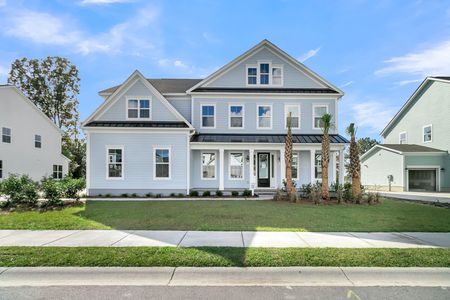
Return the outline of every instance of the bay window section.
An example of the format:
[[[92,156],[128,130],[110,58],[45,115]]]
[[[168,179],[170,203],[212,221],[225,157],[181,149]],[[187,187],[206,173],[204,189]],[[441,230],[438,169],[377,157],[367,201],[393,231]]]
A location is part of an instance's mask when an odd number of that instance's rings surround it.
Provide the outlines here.
[[[112,148],[108,148],[107,153],[108,157],[107,170],[107,178],[110,179],[122,179],[123,177],[123,148],[121,147],[110,147]]]
[[[205,128],[214,128],[215,126],[215,106],[213,105],[203,105],[201,106],[202,116],[202,127]]]
[[[155,173],[154,175],[155,179],[170,179],[170,149],[166,148],[158,148],[160,149],[155,149]]]
[[[243,110],[244,110],[242,105],[233,105],[229,107],[229,127],[232,128],[242,128],[244,127],[243,116]]]
[[[257,123],[258,121],[257,127],[260,129],[266,129],[264,128],[270,129],[272,126],[272,115],[271,110],[272,112],[272,106],[262,105],[257,107],[258,111],[258,118]]]
[[[244,179],[244,154],[241,152],[236,152],[234,153],[230,153],[229,164],[229,174],[230,180],[239,180]]]
[[[216,178],[216,155],[213,151],[209,153],[205,152],[206,153],[202,153],[202,179],[212,180]]]

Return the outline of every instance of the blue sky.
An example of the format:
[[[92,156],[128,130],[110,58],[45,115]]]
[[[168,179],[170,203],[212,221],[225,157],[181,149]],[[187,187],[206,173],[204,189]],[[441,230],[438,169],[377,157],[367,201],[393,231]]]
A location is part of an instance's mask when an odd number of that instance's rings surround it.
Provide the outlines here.
[[[20,57],[39,58],[57,55],[67,57],[79,68],[81,80],[80,108],[81,120],[85,119],[102,101],[96,92],[122,82],[137,68],[149,78],[202,78],[266,38],[346,92],[346,96],[341,100],[339,122],[341,133],[349,122],[355,121],[359,128],[358,135],[379,138],[378,133],[427,75],[450,75],[450,1],[381,1],[330,1],[265,0],[245,1],[226,0],[222,1],[193,0],[189,1],[91,0],[40,0],[0,0],[0,83],[4,83],[12,61]]]

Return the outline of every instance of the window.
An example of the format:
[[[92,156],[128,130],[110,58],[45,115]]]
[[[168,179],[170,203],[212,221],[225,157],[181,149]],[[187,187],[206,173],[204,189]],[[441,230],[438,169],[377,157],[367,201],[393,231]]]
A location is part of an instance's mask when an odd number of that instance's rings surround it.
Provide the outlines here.
[[[314,121],[313,127],[314,129],[318,129],[323,128],[323,124],[322,117],[324,114],[328,113],[328,106],[324,105],[320,105],[316,106],[313,106],[313,123]]]
[[[298,173],[299,161],[299,157],[298,153],[293,153],[292,158],[292,178],[294,179],[298,179]]]
[[[0,179],[4,178],[3,177],[3,162],[4,161],[0,160]]]
[[[248,67],[247,70],[247,84],[250,85],[256,85],[257,83],[257,68],[255,67]]]
[[[258,121],[257,127],[260,128],[269,128],[269,130],[272,126],[272,116],[271,112],[272,108],[273,107],[264,105],[265,106],[259,106],[257,107],[258,113],[258,118],[257,123]]]
[[[131,119],[135,119],[139,118],[148,119],[150,118],[150,100],[146,99],[129,99],[128,102],[128,118]]]
[[[427,125],[423,127],[423,141],[424,143],[431,142],[432,140],[432,125]]]
[[[11,143],[11,129],[9,128],[3,127],[2,130],[2,142],[5,143]]]
[[[122,179],[123,177],[123,147],[112,147],[107,149],[108,159],[107,174],[107,178],[112,179]]]
[[[399,133],[399,144],[407,144],[407,134],[406,132],[403,132]]]
[[[203,105],[201,106],[202,112],[202,127],[207,128],[214,128],[215,126],[215,106],[213,105]]]
[[[229,127],[232,128],[243,128],[244,126],[243,118],[244,110],[242,105],[233,105],[229,107]]]
[[[285,108],[285,127],[287,128],[289,113],[291,113],[291,127],[294,128],[300,128],[300,109],[299,105],[286,105]]]
[[[215,173],[216,167],[215,153],[202,153],[202,179],[213,179],[217,178]]]
[[[154,177],[160,179],[170,179],[170,149],[166,148],[158,148],[160,149],[155,149],[155,155],[154,160],[155,158],[155,172]]]
[[[272,70],[272,84],[275,85],[282,85],[282,68],[280,67],[273,67]]]
[[[61,165],[53,165],[53,177],[54,179],[58,179],[58,180],[63,178],[63,166]]]
[[[41,142],[41,136],[39,135],[35,135],[34,141],[35,145],[35,148],[41,148],[42,143]]]
[[[315,155],[315,178],[317,179],[321,179],[322,177],[322,156],[320,152],[316,152]]]
[[[269,83],[269,63],[262,63],[259,65],[260,69],[260,84],[263,85],[268,85]]]
[[[235,153],[230,153],[229,166],[229,176],[231,180],[237,180],[244,179],[244,154],[241,152],[237,152]]]

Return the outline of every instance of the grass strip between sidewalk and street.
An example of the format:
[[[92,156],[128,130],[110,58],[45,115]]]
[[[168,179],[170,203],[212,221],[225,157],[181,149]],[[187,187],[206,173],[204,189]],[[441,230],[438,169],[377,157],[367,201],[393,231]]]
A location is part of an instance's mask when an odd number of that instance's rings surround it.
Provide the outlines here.
[[[83,267],[142,267],[165,266],[179,267],[183,266],[198,267],[256,267],[311,266],[340,266],[383,267],[450,267],[450,249],[438,249],[434,248],[420,249],[349,249],[327,248],[254,248],[207,247],[193,248],[149,247],[73,247],[0,247],[0,267],[72,266]]]

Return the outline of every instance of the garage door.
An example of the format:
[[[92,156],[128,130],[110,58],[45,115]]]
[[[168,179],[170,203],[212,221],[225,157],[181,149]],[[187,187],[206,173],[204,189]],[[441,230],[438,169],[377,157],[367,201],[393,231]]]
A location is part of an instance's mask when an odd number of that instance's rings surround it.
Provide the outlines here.
[[[431,169],[427,170],[409,170],[409,191],[436,191],[436,170],[434,169]]]

